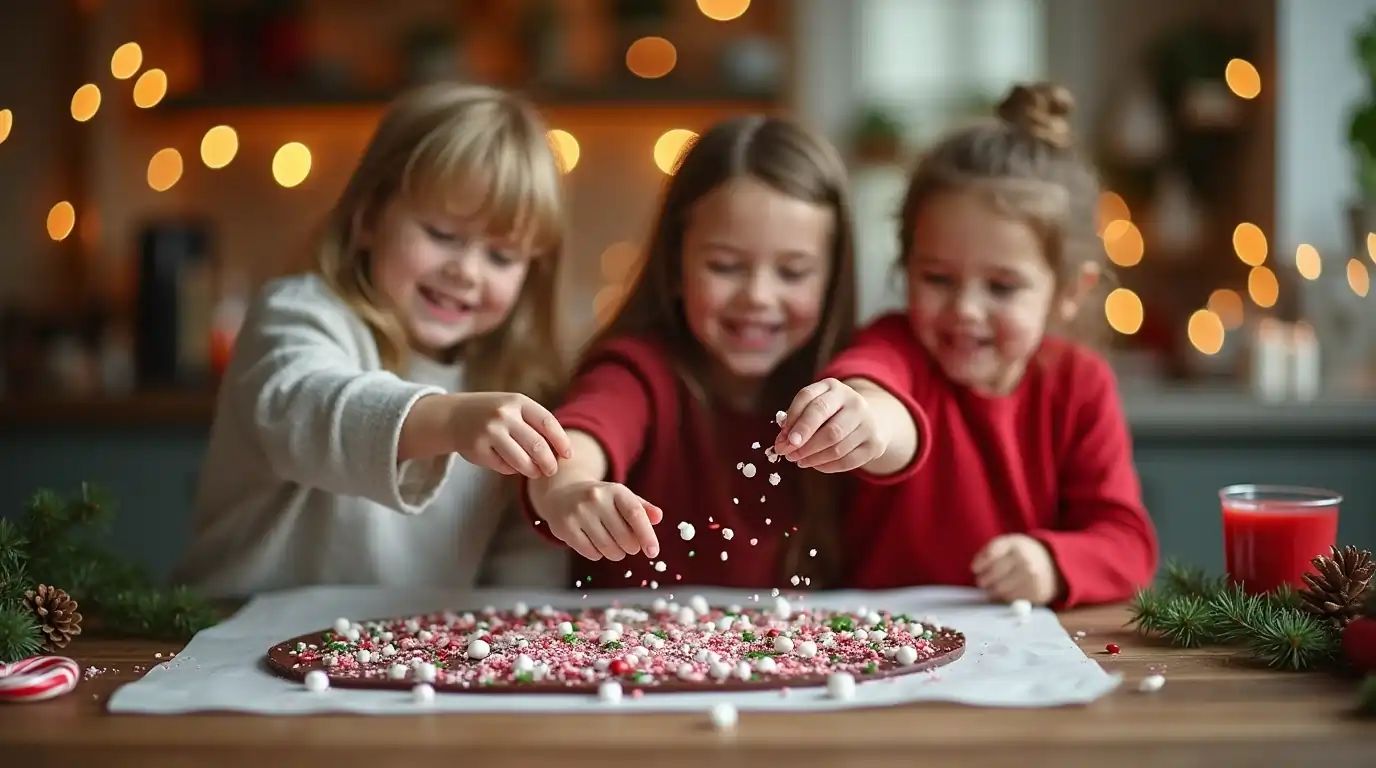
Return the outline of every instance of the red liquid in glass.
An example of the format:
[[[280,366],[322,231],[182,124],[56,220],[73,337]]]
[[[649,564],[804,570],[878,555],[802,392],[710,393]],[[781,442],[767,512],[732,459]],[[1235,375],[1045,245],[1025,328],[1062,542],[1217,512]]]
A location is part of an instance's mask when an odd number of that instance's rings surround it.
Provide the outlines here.
[[[1264,510],[1249,509],[1253,502],[1239,509],[1224,501],[1223,506],[1223,522],[1226,568],[1233,582],[1242,582],[1246,591],[1255,594],[1271,591],[1285,583],[1299,590],[1305,588],[1301,575],[1313,569],[1310,561],[1316,556],[1328,553],[1330,546],[1336,544],[1339,507],[1335,505],[1324,507],[1286,507],[1282,504],[1268,502]]]

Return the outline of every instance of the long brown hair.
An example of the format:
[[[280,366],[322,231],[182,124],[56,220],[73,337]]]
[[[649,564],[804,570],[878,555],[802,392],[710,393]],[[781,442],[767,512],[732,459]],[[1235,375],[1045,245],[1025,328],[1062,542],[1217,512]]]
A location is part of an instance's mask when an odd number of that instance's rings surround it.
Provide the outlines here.
[[[829,281],[825,290],[821,324],[815,335],[768,376],[762,391],[762,402],[786,405],[850,339],[856,316],[852,213],[844,164],[835,149],[825,140],[794,120],[772,116],[742,116],[716,124],[686,148],[666,186],[656,223],[632,287],[616,314],[589,344],[590,351],[615,338],[644,337],[659,341],[671,354],[682,379],[693,394],[709,406],[721,397],[712,390],[706,368],[710,355],[690,329],[682,306],[683,238],[694,205],[722,185],[737,179],[752,179],[792,198],[827,207],[832,212],[834,224]],[[804,551],[817,548],[812,586],[828,583],[838,570],[836,510],[841,479],[805,469],[801,476],[799,535],[791,536],[780,574],[785,577],[799,572]]]
[[[952,132],[924,154],[911,176],[901,209],[899,231],[899,267],[906,264],[919,211],[931,198],[948,193],[972,191],[984,195],[994,211],[1028,223],[1037,235],[1061,290],[1069,288],[1087,265],[1093,265],[1104,278],[1111,277],[1104,249],[1096,231],[1096,211],[1100,189],[1096,172],[1075,149],[1070,122],[1075,103],[1068,89],[1051,83],[1016,84],[997,107],[997,119],[980,123]],[[1089,343],[1101,342],[1105,328],[1100,314],[1081,312],[1072,328],[1058,329]],[[1099,280],[1101,290],[1109,280]]]
[[[554,329],[555,276],[565,237],[564,201],[558,167],[541,118],[531,104],[511,94],[481,86],[441,84],[416,88],[398,98],[384,115],[345,188],[329,214],[315,253],[316,270],[370,328],[385,368],[396,372],[403,368],[411,352],[404,329],[384,296],[372,286],[368,253],[356,243],[357,228],[398,196],[451,210],[459,195],[481,193],[481,210],[491,235],[520,243],[535,255],[512,311],[501,325],[486,335],[466,341],[456,353],[463,359],[468,389],[520,392],[545,403],[557,395],[565,379]]]

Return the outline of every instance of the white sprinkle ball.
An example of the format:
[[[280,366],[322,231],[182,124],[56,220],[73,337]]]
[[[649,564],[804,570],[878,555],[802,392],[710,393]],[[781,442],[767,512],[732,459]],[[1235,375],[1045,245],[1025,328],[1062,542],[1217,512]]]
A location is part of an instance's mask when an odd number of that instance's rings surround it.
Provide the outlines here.
[[[738,505],[739,505],[739,501],[738,497],[733,497],[732,500],[733,504]]]
[[[667,564],[663,561],[657,561],[654,566],[655,571],[662,573],[667,570]]]
[[[562,621],[558,626],[557,630],[559,635],[565,635],[572,634],[574,630],[571,622],[567,621]]]
[[[808,659],[815,657],[817,650],[815,642],[808,640],[804,640],[797,644],[796,649],[797,655],[803,658]]]
[[[370,651],[366,649],[360,649],[356,654],[356,659],[359,664],[368,664],[372,659],[372,655]]]
[[[913,646],[905,645],[900,647],[895,655],[896,660],[902,665],[907,666],[914,664],[918,657],[916,649]]]
[[[749,680],[752,675],[752,670],[749,664],[744,661],[739,661],[735,668],[735,675],[742,680]]]
[[[777,486],[781,481],[781,477],[779,473],[776,472],[769,475],[768,480],[771,485]]]
[[[774,612],[777,617],[786,621],[792,617],[792,608],[790,603],[785,597],[779,596],[775,598],[774,608]]]
[[[1075,637],[1078,638],[1084,638],[1087,634],[1083,631],[1076,631],[1075,633]]]
[[[766,519],[765,517],[765,524],[767,525],[771,524],[771,519],[767,517]]]
[[[388,672],[389,677],[394,680],[400,680],[404,678],[407,672],[407,668],[404,664],[396,663],[389,667]]]
[[[882,642],[887,637],[887,633],[883,630],[872,630],[869,634],[869,639],[873,642]]]
[[[752,449],[758,450],[761,446],[761,442],[756,441],[752,443]]]
[[[735,469],[740,470],[744,466],[744,462],[738,462]]]
[[[429,643],[434,637],[433,633],[427,630],[421,630],[417,635],[418,640],[423,643]]]
[[[762,673],[773,673],[776,669],[776,663],[773,657],[769,656],[763,656],[756,661],[756,669]]]
[[[738,712],[736,707],[732,704],[728,702],[722,702],[713,706],[710,711],[710,717],[714,727],[720,730],[729,730],[734,729],[738,722]]]
[[[774,638],[773,646],[776,652],[787,654],[794,650],[794,644],[791,639],[782,635],[780,635]]]
[[[758,539],[756,538],[751,538],[748,543],[752,546],[756,546],[758,543]]]
[[[663,598],[656,598],[652,601],[651,608],[656,612],[663,612],[667,610],[667,601]]]
[[[620,638],[620,633],[612,629],[602,630],[599,637],[599,641],[601,644],[605,644],[618,641]]]
[[[700,615],[707,614],[711,609],[705,597],[701,595],[693,595],[689,601],[689,606]]]
[[[720,558],[723,562],[728,560],[728,554],[726,551],[722,551],[724,552],[721,552]]]
[[[336,619],[333,624],[333,629],[336,634],[343,635],[347,634],[351,627],[351,623],[349,619],[340,617]]]
[[[603,682],[599,685],[598,692],[599,699],[603,702],[608,703],[616,703],[620,701],[622,697],[622,688],[619,682],[612,680],[608,680]]]
[[[412,694],[414,702],[418,704],[427,704],[433,702],[435,697],[435,691],[431,684],[424,683],[419,683],[412,688]]]
[[[763,503],[766,501],[766,498],[763,494],[760,498],[760,502]]]
[[[535,665],[533,659],[529,656],[525,654],[520,654],[512,665],[515,672],[529,672],[533,670]]]
[[[488,643],[481,639],[475,639],[468,644],[467,651],[468,658],[479,660],[486,658],[489,654],[491,649]]]
[[[306,689],[311,692],[321,692],[327,690],[330,686],[330,681],[328,676],[323,670],[312,670],[305,675],[304,684]]]
[[[526,603],[517,601],[519,602],[514,603],[512,610],[517,616],[524,616],[529,612],[529,608]]]
[[[680,608],[677,619],[680,624],[687,626],[693,626],[697,621],[697,612],[691,607],[685,606]]]
[[[350,643],[358,642],[360,635],[359,631],[351,627],[345,634],[345,636]]]
[[[435,681],[437,674],[437,667],[432,663],[424,662],[416,668],[416,677],[420,682],[431,683]]]
[[[828,693],[831,698],[842,701],[847,701],[854,698],[856,686],[855,679],[851,674],[844,672],[835,672],[828,677],[827,684]]]
[[[747,463],[742,469],[742,473],[747,478],[753,478],[756,474],[756,467],[751,463]]]
[[[729,528],[722,528],[722,535],[725,540],[729,540],[733,539],[734,535],[734,531]]]
[[[784,411],[777,411],[775,415],[775,422],[777,426],[782,426],[787,418],[787,413]]]
[[[1165,677],[1159,674],[1145,676],[1139,683],[1139,690],[1143,692],[1155,692],[1160,690],[1165,684]]]
[[[686,541],[694,538],[695,534],[695,528],[690,524],[686,522],[681,522],[678,527],[681,538]]]
[[[1032,609],[1030,601],[1023,599],[1018,599],[1011,602],[1011,609],[1014,616],[1020,619],[1024,619],[1030,616]]]

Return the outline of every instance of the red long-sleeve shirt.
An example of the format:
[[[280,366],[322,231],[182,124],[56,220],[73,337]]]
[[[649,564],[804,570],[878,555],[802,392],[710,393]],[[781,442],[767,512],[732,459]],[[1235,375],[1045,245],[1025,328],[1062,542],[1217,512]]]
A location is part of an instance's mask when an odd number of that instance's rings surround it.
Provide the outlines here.
[[[779,435],[772,413],[744,413],[724,408],[710,409],[690,393],[660,345],[641,339],[621,339],[607,345],[581,363],[563,404],[554,413],[566,431],[580,430],[597,440],[607,456],[607,481],[620,483],[664,511],[663,521],[655,528],[666,570],[658,572],[643,554],[617,561],[589,561],[575,554],[571,580],[582,580],[584,588],[631,588],[654,582],[671,592],[677,584],[764,589],[779,586],[779,559],[796,519],[796,476],[803,471],[783,460],[771,464],[763,452]],[[689,522],[696,531],[691,541],[681,538],[678,523]],[[522,501],[528,518],[535,520],[522,480]],[[736,465],[753,463],[755,474],[748,478]],[[543,523],[535,527],[550,541],[557,542]],[[773,473],[779,474],[779,485],[769,483]]]
[[[1047,336],[1015,391],[1005,396],[987,397],[950,382],[914,336],[904,315],[886,315],[870,325],[823,371],[823,377],[869,379],[894,394],[927,423],[920,433],[925,458],[889,483],[859,483],[844,521],[850,566],[847,587],[881,589],[920,584],[975,585],[970,562],[990,539],[1006,533],[1025,533],[1046,544],[1065,582],[1065,592],[1056,607],[1118,601],[1152,580],[1158,557],[1156,533],[1143,505],[1128,432],[1112,371],[1098,355],[1063,340]]]

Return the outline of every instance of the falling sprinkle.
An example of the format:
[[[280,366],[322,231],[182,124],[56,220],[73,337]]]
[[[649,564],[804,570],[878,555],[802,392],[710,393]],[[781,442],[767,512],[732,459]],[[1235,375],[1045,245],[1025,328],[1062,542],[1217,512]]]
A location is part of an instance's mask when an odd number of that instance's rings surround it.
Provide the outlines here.
[[[629,578],[633,575],[631,570],[627,570],[624,575],[625,578]]]
[[[780,590],[777,588],[773,588],[771,591],[771,597],[776,597],[776,598],[780,596]]]
[[[809,556],[812,557],[816,557],[817,551],[815,548],[809,551]]]
[[[790,579],[792,585],[797,586],[800,582],[800,577],[795,574]]]
[[[784,411],[777,411],[775,415],[775,422],[777,426],[782,426],[787,418],[787,413]]]
[[[751,538],[748,543],[752,546],[756,546],[758,543],[758,539],[756,538]]]
[[[743,474],[746,478],[753,478],[756,474],[756,469],[753,463],[747,463],[741,470]]]
[[[689,523],[685,522],[681,522],[678,527],[681,538],[686,541],[691,540],[695,535],[695,528]]]
[[[765,524],[767,525],[771,524],[771,519],[769,518],[765,518]]]
[[[732,529],[728,528],[722,528],[722,535],[724,539],[729,541],[734,538],[734,533]]]
[[[689,557],[694,557],[695,555],[695,551],[691,550],[690,550],[688,554]]]
[[[779,473],[776,472],[769,475],[768,480],[771,485],[777,486],[781,481],[781,477]]]
[[[577,580],[575,583],[575,588],[581,588],[582,584],[582,580]]]
[[[721,554],[721,560],[724,561],[728,560],[728,554],[725,550]]]
[[[744,462],[738,462],[736,466],[736,470],[740,470],[744,467]]]
[[[733,497],[732,502],[733,500],[733,504],[739,504],[739,500],[737,497]]]
[[[655,563],[654,567],[657,572],[665,572],[667,569],[667,564],[663,561],[659,561]]]
[[[760,502],[763,503],[765,502],[766,498],[766,497],[762,495],[760,498]]]
[[[752,443],[752,449],[756,449],[757,450],[761,447],[761,443],[757,441]]]
[[[650,588],[653,589],[657,590],[659,586],[658,582],[656,581],[650,581],[649,584]]]

